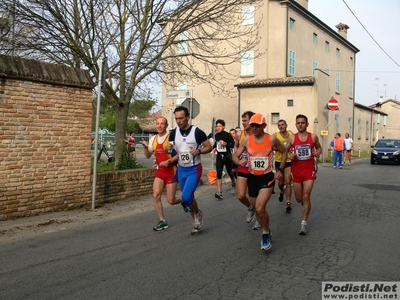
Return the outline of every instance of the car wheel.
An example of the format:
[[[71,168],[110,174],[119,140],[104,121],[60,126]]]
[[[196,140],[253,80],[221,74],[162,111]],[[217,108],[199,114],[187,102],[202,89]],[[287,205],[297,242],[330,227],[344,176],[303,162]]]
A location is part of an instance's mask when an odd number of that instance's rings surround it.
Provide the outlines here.
[[[371,165],[374,165],[375,163],[375,162],[372,158],[370,161]]]

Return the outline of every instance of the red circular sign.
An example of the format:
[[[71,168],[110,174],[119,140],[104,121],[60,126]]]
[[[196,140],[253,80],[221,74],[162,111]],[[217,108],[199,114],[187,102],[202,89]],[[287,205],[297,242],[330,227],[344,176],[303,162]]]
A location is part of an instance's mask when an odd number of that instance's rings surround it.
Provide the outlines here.
[[[333,98],[331,98],[328,102],[328,109],[333,110],[337,110],[339,108],[338,101],[337,99]]]

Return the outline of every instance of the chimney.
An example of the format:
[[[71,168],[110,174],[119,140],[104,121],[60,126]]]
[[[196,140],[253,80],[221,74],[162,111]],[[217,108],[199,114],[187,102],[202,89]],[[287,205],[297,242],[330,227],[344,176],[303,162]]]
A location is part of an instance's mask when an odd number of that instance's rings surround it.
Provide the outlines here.
[[[349,26],[345,24],[341,23],[340,23],[334,27],[338,28],[338,32],[341,36],[347,40],[347,29],[349,29]]]

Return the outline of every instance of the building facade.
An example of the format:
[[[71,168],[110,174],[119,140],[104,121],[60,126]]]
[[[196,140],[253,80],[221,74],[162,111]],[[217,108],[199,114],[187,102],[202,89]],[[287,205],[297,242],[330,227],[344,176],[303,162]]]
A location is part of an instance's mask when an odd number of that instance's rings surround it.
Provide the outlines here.
[[[171,88],[189,90],[200,105],[200,113],[192,122],[205,130],[212,128],[212,118],[225,119],[228,129],[241,124],[241,114],[247,110],[263,113],[267,118],[268,123],[267,132],[272,133],[277,132],[277,120],[286,119],[290,129],[295,131],[295,115],[300,114],[307,115],[309,122],[309,130],[319,135],[323,145],[323,149],[327,149],[336,132],[344,133],[349,132],[351,136],[356,136],[355,105],[355,96],[354,91],[356,54],[360,51],[347,40],[347,24],[339,23],[336,30],[332,29],[308,11],[308,1],[278,0],[265,0],[256,7],[244,6],[242,14],[236,16],[238,22],[242,22],[242,26],[259,26],[260,41],[257,49],[245,49],[242,53],[242,60],[230,66],[230,73],[238,74],[236,78],[228,82],[225,86],[233,96],[223,98],[215,94],[206,84],[193,86],[190,81],[182,82]],[[163,97],[163,106],[171,111],[184,100],[184,98],[168,99]],[[339,104],[337,110],[329,110],[327,104],[331,98],[337,99]],[[172,87],[164,86],[163,95]]]

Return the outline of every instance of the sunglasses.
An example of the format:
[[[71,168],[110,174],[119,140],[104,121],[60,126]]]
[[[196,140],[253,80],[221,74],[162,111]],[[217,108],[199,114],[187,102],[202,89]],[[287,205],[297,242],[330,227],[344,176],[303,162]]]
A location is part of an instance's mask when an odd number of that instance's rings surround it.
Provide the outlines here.
[[[263,125],[261,124],[250,124],[250,127],[254,127],[259,128]]]

